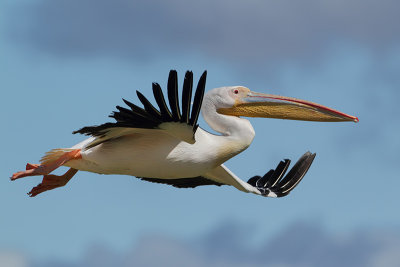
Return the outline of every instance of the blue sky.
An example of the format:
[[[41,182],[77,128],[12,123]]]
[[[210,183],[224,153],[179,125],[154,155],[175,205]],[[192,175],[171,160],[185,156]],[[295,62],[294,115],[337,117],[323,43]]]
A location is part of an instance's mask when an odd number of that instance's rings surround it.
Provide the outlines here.
[[[203,240],[228,225],[237,225],[229,233],[241,240],[239,249],[247,258],[253,245],[276,243],[276,237],[282,242],[292,240],[284,234],[303,230],[292,226],[300,222],[312,229],[320,227],[327,244],[333,244],[338,237],[355,241],[360,236],[381,250],[374,249],[395,263],[400,250],[398,205],[400,132],[398,101],[400,97],[400,55],[398,5],[396,1],[338,1],[326,2],[307,0],[300,5],[287,1],[206,1],[190,3],[186,1],[92,1],[20,1],[0,2],[0,71],[2,138],[0,194],[2,216],[0,224],[0,261],[13,260],[22,266],[33,266],[55,260],[59,265],[84,266],[93,246],[105,247],[118,256],[106,258],[112,263],[122,255],[129,258],[138,253],[145,255],[154,248],[162,254],[163,248],[183,245],[199,267],[219,261],[206,253],[200,253],[207,245]],[[126,176],[108,176],[79,172],[66,187],[48,192],[31,199],[25,193],[41,181],[39,177],[10,182],[8,178],[14,172],[23,168],[27,162],[37,162],[44,153],[53,148],[71,146],[85,137],[70,134],[81,126],[103,123],[122,97],[136,102],[135,89],[151,96],[151,83],[155,81],[165,86],[169,69],[177,69],[182,79],[185,70],[193,70],[196,80],[204,70],[208,70],[207,89],[229,85],[242,85],[256,91],[296,97],[313,101],[359,117],[360,123],[321,123],[251,119],[257,135],[250,148],[226,163],[242,179],[266,172],[284,158],[295,160],[307,150],[317,153],[317,158],[304,180],[288,197],[280,199],[266,199],[242,193],[231,187],[206,187],[186,190],[148,183]],[[216,235],[216,243],[228,248],[230,241]],[[226,259],[238,252],[233,248],[225,250]],[[360,261],[368,261],[371,266],[380,260],[359,257]],[[378,242],[374,236],[393,237]],[[242,235],[241,228],[252,229]],[[174,253],[180,255],[186,252],[176,249]],[[208,127],[200,120],[201,127]]]

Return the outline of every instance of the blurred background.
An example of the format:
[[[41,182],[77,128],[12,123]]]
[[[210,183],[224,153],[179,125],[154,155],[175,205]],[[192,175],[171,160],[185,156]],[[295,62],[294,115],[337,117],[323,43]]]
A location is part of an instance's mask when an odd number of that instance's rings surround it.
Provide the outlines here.
[[[399,160],[400,144],[399,104],[400,96],[400,3],[394,0],[280,1],[251,1],[206,0],[202,1],[54,0],[2,0],[0,4],[0,119],[1,123],[0,188],[0,267],[164,266],[400,266]],[[109,121],[107,117],[123,97],[137,103],[135,90],[139,90],[151,98],[151,82],[158,82],[165,88],[169,69],[177,69],[181,82],[186,70],[193,70],[196,81],[204,70],[208,70],[207,89],[231,85],[243,85],[255,91],[295,97],[316,102],[359,117],[360,123],[324,123],[250,119],[256,131],[256,137],[249,149],[225,164],[244,180],[256,174],[263,174],[285,157],[296,161],[307,149],[318,154],[303,182],[287,198],[270,199],[240,192],[232,187],[199,187],[195,189],[178,189],[165,185],[151,184],[129,176],[99,175],[80,171],[66,187],[46,192],[31,199],[25,194],[42,180],[39,176],[12,182],[8,179],[12,173],[24,168],[27,162],[36,163],[45,152],[53,148],[72,146],[86,137],[70,134],[76,129]],[[204,121],[199,124],[209,130]]]

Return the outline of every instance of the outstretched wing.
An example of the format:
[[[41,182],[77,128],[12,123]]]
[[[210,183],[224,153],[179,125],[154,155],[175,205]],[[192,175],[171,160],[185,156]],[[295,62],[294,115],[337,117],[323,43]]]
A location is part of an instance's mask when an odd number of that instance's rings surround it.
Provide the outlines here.
[[[288,169],[290,164],[290,160],[286,159],[280,162],[276,168],[272,169],[263,176],[255,176],[251,178],[246,182],[242,180],[229,170],[226,166],[222,165],[219,166],[202,176],[189,178],[169,179],[151,178],[137,177],[143,180],[151,182],[168,184],[180,188],[192,188],[204,185],[215,185],[219,186],[224,185],[231,185],[244,192],[249,192],[268,197],[282,197],[288,195],[300,182],[310,167],[316,155],[309,152],[306,152],[296,163],[285,177],[285,174]]]
[[[204,177],[211,180],[224,184],[231,185],[244,192],[249,192],[270,197],[282,197],[287,195],[297,186],[309,169],[316,155],[309,152],[306,152],[296,163],[288,173],[284,176],[290,164],[290,160],[287,159],[279,163],[275,170],[272,169],[263,176],[255,176],[249,179],[247,183],[242,180],[234,174],[226,167],[222,165],[216,168],[211,172],[207,173]]]
[[[137,91],[137,95],[144,108],[142,108],[124,99],[123,100],[128,108],[116,106],[117,110],[112,113],[109,117],[114,118],[116,122],[110,122],[95,126],[87,126],[73,132],[74,134],[78,133],[96,137],[94,141],[87,145],[86,148],[93,147],[105,141],[135,132],[134,129],[157,129],[166,131],[169,134],[189,143],[195,143],[194,135],[198,127],[197,121],[199,116],[204,94],[206,81],[207,71],[203,73],[199,80],[195,94],[192,109],[191,108],[193,80],[193,74],[190,70],[186,72],[183,85],[182,96],[182,113],[179,106],[177,71],[171,70],[169,76],[167,90],[169,109],[160,86],[157,82],[152,84],[153,94],[159,109],[155,108],[144,95]]]
[[[306,152],[296,163],[288,173],[284,176],[290,164],[290,160],[286,159],[286,160],[280,162],[275,170],[271,170],[262,177],[258,176],[251,177],[248,181],[248,183],[259,190],[263,196],[267,196],[276,195],[276,197],[282,197],[287,195],[298,185],[305,175],[310,167],[316,155],[315,153]]]

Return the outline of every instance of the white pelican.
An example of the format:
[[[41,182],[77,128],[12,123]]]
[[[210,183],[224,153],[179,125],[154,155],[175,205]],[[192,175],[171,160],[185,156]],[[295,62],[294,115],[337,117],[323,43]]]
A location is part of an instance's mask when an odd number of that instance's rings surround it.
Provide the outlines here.
[[[138,90],[137,95],[143,106],[141,108],[123,99],[128,108],[117,106],[117,110],[110,115],[115,121],[96,126],[85,127],[74,132],[90,136],[89,138],[70,148],[62,148],[51,150],[40,160],[40,164],[26,164],[26,170],[13,174],[11,181],[27,176],[44,175],[42,182],[27,194],[32,197],[48,190],[63,186],[80,170],[104,174],[114,174],[131,175],[150,182],[163,183],[182,188],[204,185],[231,185],[242,191],[270,197],[281,197],[287,195],[301,180],[308,170],[316,155],[309,152],[305,153],[288,173],[284,175],[290,164],[290,160],[281,161],[275,170],[271,170],[263,176],[254,176],[246,182],[230,171],[223,163],[249,147],[255,135],[254,129],[249,121],[239,116],[274,118],[313,121],[358,121],[357,117],[351,116],[318,104],[293,98],[253,92],[242,86],[221,87],[211,90],[204,95],[207,71],[204,72],[199,80],[191,109],[193,77],[192,71],[186,72],[182,94],[182,113],[179,106],[177,72],[171,69],[168,81],[168,95],[169,109],[165,101],[161,88],[158,83],[153,83],[153,93],[159,109],[155,108]],[[210,133],[198,127],[197,121],[201,110],[205,121],[220,135]],[[61,166],[67,166],[71,168],[62,176],[51,175],[50,172]]]

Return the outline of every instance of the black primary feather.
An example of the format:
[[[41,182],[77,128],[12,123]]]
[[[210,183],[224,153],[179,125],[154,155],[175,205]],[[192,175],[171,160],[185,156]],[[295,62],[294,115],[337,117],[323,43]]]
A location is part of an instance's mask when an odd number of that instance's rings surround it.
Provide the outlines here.
[[[193,74],[191,71],[187,71],[185,75],[183,86],[182,95],[182,113],[181,122],[189,124],[190,112],[190,108],[192,95],[193,79]]]
[[[158,106],[159,106],[161,115],[164,122],[168,122],[172,121],[172,115],[168,108],[167,104],[166,104],[162,90],[159,84],[158,83],[154,83],[152,84],[153,94]]]
[[[296,163],[285,177],[283,177],[288,168],[290,164],[290,160],[286,159],[280,162],[275,170],[271,170],[266,173],[263,177],[259,176],[255,176],[249,179],[248,182],[251,185],[257,188],[264,196],[268,196],[272,192],[278,197],[283,197],[290,193],[298,184],[302,179],[307,172],[311,165],[316,155],[309,152],[306,152]]]
[[[156,109],[144,95],[137,91],[137,95],[144,108],[142,108],[124,99],[122,100],[129,108],[117,106],[115,111],[109,116],[115,119],[115,122],[109,122],[96,126],[87,126],[73,132],[74,134],[78,133],[97,137],[106,135],[108,129],[117,127],[155,129],[161,124],[168,122],[181,122],[192,126],[193,132],[193,136],[198,126],[197,122],[201,107],[205,89],[207,70],[203,73],[199,80],[195,94],[191,114],[190,107],[192,99],[193,75],[192,71],[186,71],[185,78],[183,85],[182,100],[182,113],[180,112],[178,94],[178,85],[177,72],[174,70],[170,70],[167,88],[168,102],[170,106],[168,107],[161,88],[158,83],[153,83],[152,86],[154,98],[160,110]]]
[[[167,87],[169,103],[171,109],[172,115],[172,117],[175,122],[180,122],[181,118],[179,107],[178,94],[178,80],[177,73],[175,70],[171,70],[169,74],[168,85]]]
[[[198,83],[194,98],[192,110],[191,117],[189,121],[189,125],[195,126],[196,129],[197,127],[197,122],[200,112],[204,94],[205,88],[206,83],[207,71],[204,71]]]
[[[143,105],[146,112],[150,114],[152,116],[159,119],[161,122],[162,116],[161,118],[161,113],[145,98],[143,94],[142,94],[138,91],[136,91],[137,95],[139,99]]]

